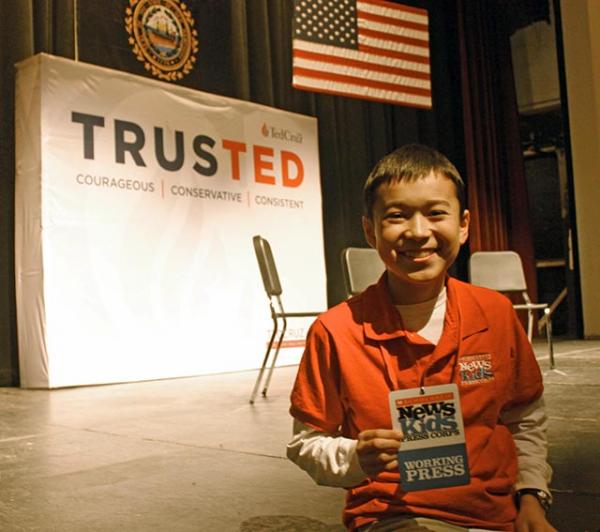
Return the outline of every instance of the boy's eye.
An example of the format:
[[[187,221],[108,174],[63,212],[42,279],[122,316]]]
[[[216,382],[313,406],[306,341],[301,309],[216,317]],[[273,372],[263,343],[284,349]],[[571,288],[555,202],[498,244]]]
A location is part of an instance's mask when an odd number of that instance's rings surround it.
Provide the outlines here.
[[[400,211],[391,211],[393,212],[389,212],[386,216],[386,218],[394,220],[402,220],[406,218],[407,216],[406,214]]]
[[[429,216],[434,217],[439,217],[447,215],[449,213],[445,210],[441,209],[434,209],[430,211]]]

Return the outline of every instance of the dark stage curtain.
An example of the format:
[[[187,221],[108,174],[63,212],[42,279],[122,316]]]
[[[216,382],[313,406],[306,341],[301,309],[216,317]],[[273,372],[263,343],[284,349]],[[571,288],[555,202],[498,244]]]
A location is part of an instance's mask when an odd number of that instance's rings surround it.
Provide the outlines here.
[[[510,33],[514,27],[515,11],[508,0],[489,2],[458,0],[457,4],[461,67],[466,167],[468,186],[468,199],[472,220],[470,243],[470,251],[511,249],[519,253],[522,259],[530,292],[536,294],[536,270],[523,161],[519,133],[518,114],[510,48]]]
[[[0,189],[0,386],[13,385],[18,382],[17,342],[14,279],[15,272],[14,261],[14,125],[13,119],[14,109],[14,84],[13,63],[32,54],[33,44],[33,30],[23,31],[31,19],[32,6],[28,3],[16,1],[10,2],[0,2],[0,69]]]

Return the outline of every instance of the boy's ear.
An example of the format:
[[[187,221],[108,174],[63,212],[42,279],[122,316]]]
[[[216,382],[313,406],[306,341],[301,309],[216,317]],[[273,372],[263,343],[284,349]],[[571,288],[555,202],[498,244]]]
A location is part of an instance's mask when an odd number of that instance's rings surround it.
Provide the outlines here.
[[[373,221],[369,218],[363,215],[362,220],[362,225],[366,240],[371,247],[376,249],[376,241]]]
[[[469,235],[470,213],[469,211],[465,209],[462,214],[460,222],[460,229],[459,227],[460,235],[460,245],[464,244],[467,240]]]

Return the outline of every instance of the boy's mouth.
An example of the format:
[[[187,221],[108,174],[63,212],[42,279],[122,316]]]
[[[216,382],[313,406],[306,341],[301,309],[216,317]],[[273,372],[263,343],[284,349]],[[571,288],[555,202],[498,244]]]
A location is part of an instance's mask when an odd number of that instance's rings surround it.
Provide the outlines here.
[[[406,250],[401,252],[401,254],[410,259],[416,261],[424,261],[428,259],[435,254],[436,249],[421,249],[417,250]]]

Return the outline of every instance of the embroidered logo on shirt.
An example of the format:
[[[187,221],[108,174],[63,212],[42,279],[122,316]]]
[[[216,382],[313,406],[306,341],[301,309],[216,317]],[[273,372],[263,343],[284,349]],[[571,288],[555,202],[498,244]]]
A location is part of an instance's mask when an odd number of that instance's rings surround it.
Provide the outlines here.
[[[461,357],[458,362],[459,366],[458,370],[460,374],[461,383],[465,385],[478,384],[489,382],[494,380],[494,374],[492,364],[492,355],[489,353],[481,353],[477,354],[471,355]]]

